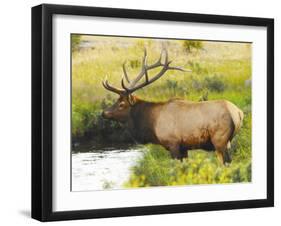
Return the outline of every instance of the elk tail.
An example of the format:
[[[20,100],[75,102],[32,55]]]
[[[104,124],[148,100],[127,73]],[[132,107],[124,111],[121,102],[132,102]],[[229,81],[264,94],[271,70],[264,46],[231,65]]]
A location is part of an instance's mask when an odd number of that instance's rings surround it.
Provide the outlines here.
[[[238,116],[239,116],[236,124],[235,125],[235,129],[234,134],[238,134],[237,133],[240,129],[241,128],[243,123],[244,114],[239,108],[238,110]]]
[[[233,104],[229,102],[228,103],[228,109],[231,115],[232,120],[234,127],[233,136],[232,134],[231,139],[236,135],[242,126],[243,122],[244,114],[238,107]]]

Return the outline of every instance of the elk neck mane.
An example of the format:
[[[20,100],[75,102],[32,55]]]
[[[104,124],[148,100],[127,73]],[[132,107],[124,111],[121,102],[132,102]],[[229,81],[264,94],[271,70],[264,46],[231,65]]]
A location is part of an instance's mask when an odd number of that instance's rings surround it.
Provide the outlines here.
[[[143,143],[152,142],[158,143],[157,139],[154,132],[154,125],[159,112],[160,107],[166,103],[164,102],[154,102],[143,100],[137,97],[136,96],[135,101],[136,101],[130,110],[130,117],[128,123],[129,130],[138,141]]]

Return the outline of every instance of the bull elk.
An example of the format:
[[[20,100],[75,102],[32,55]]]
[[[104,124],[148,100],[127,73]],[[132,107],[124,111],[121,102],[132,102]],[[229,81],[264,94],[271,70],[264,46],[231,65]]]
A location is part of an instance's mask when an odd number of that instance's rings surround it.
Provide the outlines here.
[[[171,66],[171,61],[168,60],[168,53],[166,49],[163,49],[157,62],[150,65],[147,64],[147,53],[145,49],[140,73],[132,80],[130,80],[124,62],[123,67],[123,76],[121,82],[122,88],[117,88],[109,84],[107,79],[102,83],[104,88],[119,95],[119,99],[110,107],[104,110],[102,114],[104,118],[118,121],[123,123],[127,123],[130,131],[134,138],[139,142],[144,144],[149,143],[160,144],[168,150],[173,158],[182,159],[188,157],[188,150],[201,149],[208,151],[215,151],[219,160],[223,164],[230,163],[231,159],[228,151],[230,148],[230,143],[234,136],[239,130],[242,124],[243,118],[243,112],[231,102],[224,100],[220,100],[197,102],[175,99],[164,102],[151,102],[143,100],[132,94],[136,91],[152,83],[160,78],[169,70],[177,70],[185,72],[186,70],[180,67]],[[149,78],[148,71],[156,68],[160,68],[159,72],[151,78]],[[164,63],[162,60],[164,54]]]

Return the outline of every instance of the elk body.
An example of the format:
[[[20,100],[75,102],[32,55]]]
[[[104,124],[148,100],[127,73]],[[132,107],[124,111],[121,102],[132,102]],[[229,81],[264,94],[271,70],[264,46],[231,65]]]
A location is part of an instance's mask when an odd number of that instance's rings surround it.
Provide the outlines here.
[[[216,151],[219,161],[224,164],[231,161],[228,151],[230,147],[230,143],[235,134],[238,132],[242,124],[243,116],[243,112],[236,106],[229,101],[223,100],[197,102],[187,101],[179,99],[173,99],[166,102],[159,102],[157,103],[145,101],[132,94],[133,92],[150,84],[158,79],[168,70],[174,70],[187,71],[179,67],[174,67],[170,66],[171,61],[168,61],[168,53],[164,48],[159,59],[155,64],[149,65],[146,64],[147,55],[145,50],[141,72],[133,81],[130,81],[125,68],[125,63],[123,67],[124,76],[121,81],[122,89],[117,88],[110,85],[106,79],[102,85],[107,89],[118,94],[119,98],[114,105],[104,110],[102,114],[104,118],[118,121],[123,123],[127,123],[131,133],[136,140],[141,143],[152,143],[159,144],[169,150],[173,158],[182,159],[188,157],[188,150],[201,149],[208,151]],[[159,73],[150,79],[148,75],[148,71],[157,67],[162,67]],[[164,63],[161,62],[163,53],[165,53]],[[124,77],[129,85],[125,85]],[[144,81],[140,83],[142,77]]]

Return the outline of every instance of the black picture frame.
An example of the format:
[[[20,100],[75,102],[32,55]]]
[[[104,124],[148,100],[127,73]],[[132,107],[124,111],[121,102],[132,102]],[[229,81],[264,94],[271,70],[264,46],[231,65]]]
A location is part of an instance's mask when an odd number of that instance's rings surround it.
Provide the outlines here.
[[[129,9],[106,8],[75,6],[57,5],[43,4],[32,8],[32,218],[42,221],[48,221],[113,217],[158,214],[203,211],[237,209],[247,208],[268,207],[274,206],[274,19],[230,16],[197,14],[170,12],[135,10]],[[186,204],[177,204],[154,206],[86,210],[79,210],[55,212],[52,209],[52,112],[53,108],[52,93],[52,19],[55,14],[119,18],[173,21],[236,25],[259,26],[267,28],[267,140],[267,198],[254,200],[217,202]]]

